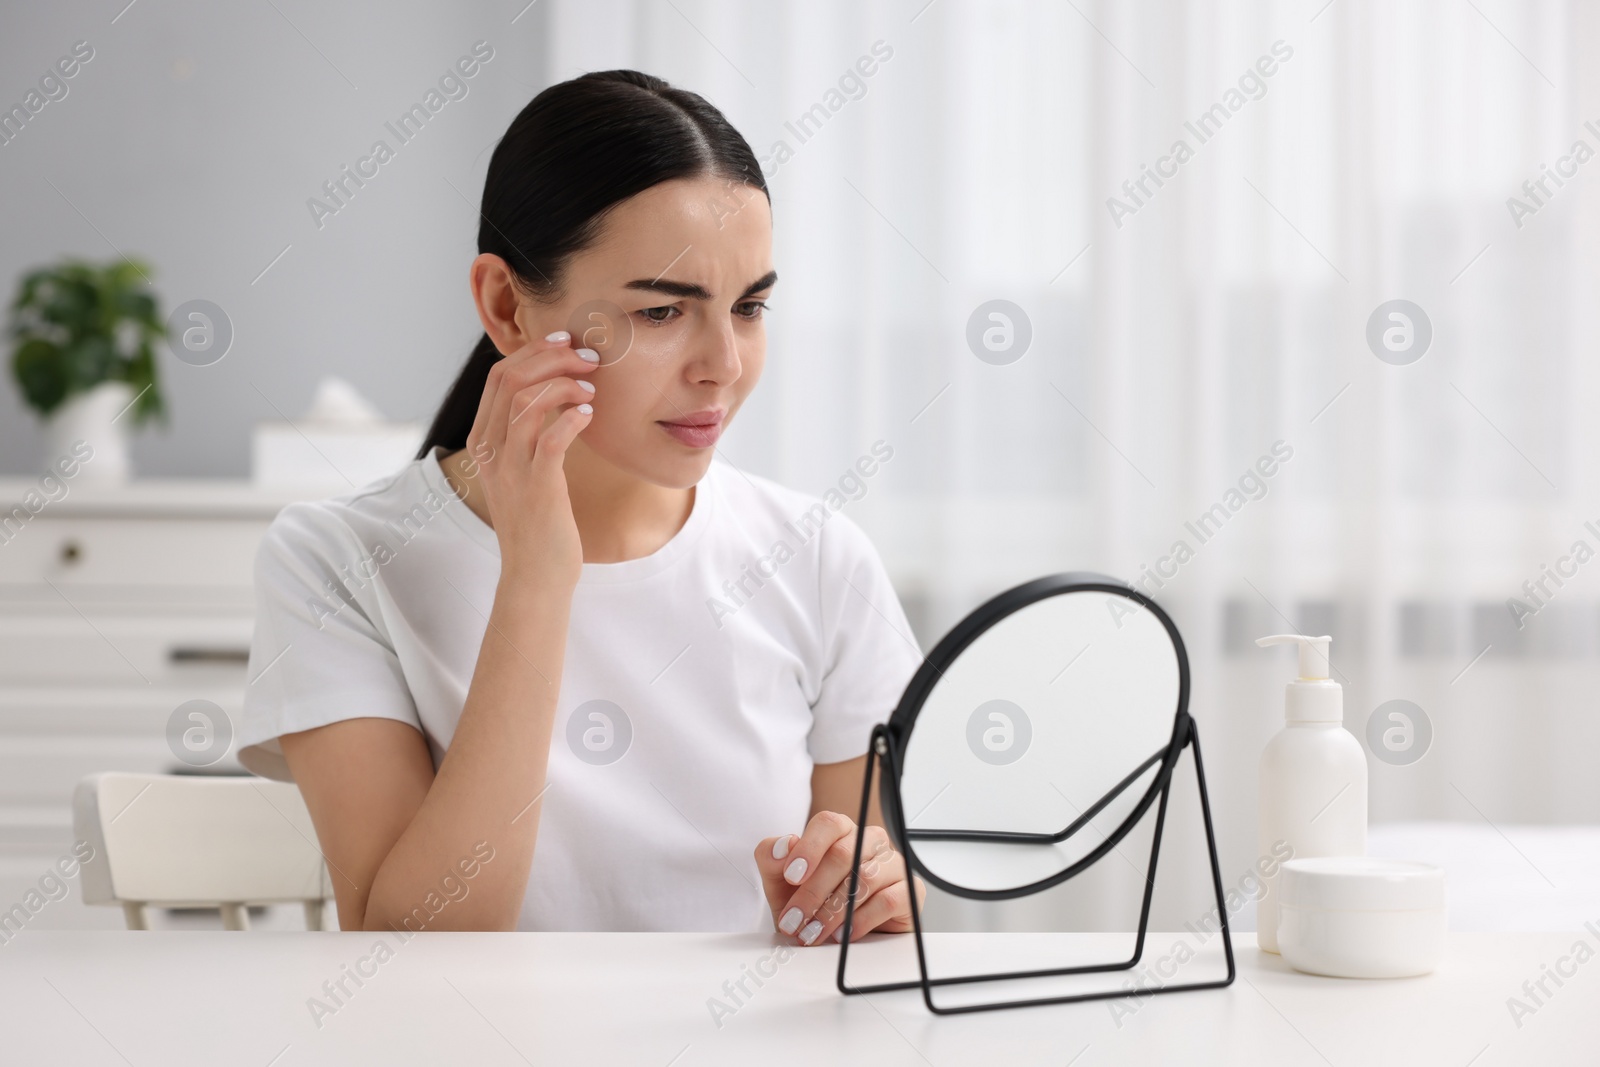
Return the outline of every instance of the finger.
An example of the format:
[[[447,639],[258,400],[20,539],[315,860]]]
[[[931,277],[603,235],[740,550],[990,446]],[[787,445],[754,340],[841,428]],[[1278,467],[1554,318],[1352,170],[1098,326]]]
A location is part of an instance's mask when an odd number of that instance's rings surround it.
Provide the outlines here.
[[[835,812],[820,812],[811,819],[803,835],[789,835],[774,839],[771,849],[757,848],[756,859],[775,922],[781,920],[784,906],[807,871],[816,866],[816,857],[838,837],[853,831],[855,825],[847,818]]]
[[[823,943],[843,924],[850,888],[849,859],[835,887],[813,911],[798,932],[802,943],[812,944]],[[886,854],[876,858],[863,857],[856,893],[858,911],[864,903],[886,887],[904,879],[905,871],[902,857],[891,849],[886,849]],[[817,874],[828,879],[826,862]]]
[[[557,331],[546,336],[541,341],[529,343],[510,356],[502,356],[491,365],[484,390],[468,435],[469,442],[483,442],[490,418],[503,376],[513,361],[540,346],[549,347],[566,346],[570,341],[570,334],[565,331]]]
[[[848,817],[832,812],[821,812],[812,818],[804,835],[789,834],[762,840],[756,847],[755,857],[769,905],[776,923],[780,922],[795,891],[797,882],[804,880],[806,872],[816,866],[815,856],[824,848],[843,836],[853,851],[855,824]],[[863,853],[863,870],[868,869],[870,857],[874,854],[875,835],[870,835]],[[879,850],[887,849],[887,835],[883,835]]]
[[[871,872],[863,863],[862,878],[856,894],[856,907],[853,925],[859,924],[863,908],[882,893],[905,879],[905,866],[898,853],[891,852],[889,857],[875,865]],[[812,921],[820,924],[811,944],[827,943],[843,927],[847,906],[849,886],[847,878],[814,914]]]
[[[532,414],[534,423],[538,424],[538,415],[547,413],[555,406],[590,402],[596,393],[592,383],[563,376],[557,376],[530,385],[519,391],[513,398],[508,426],[515,425]]]
[[[853,822],[843,819],[850,828],[830,844],[817,860],[814,869],[806,870],[799,886],[780,911],[779,928],[783,933],[794,933],[803,944],[815,943],[824,926],[841,914],[856,846],[856,835]],[[870,869],[863,863],[862,876],[881,877],[881,861]],[[881,828],[868,826],[867,839],[881,840],[884,836]],[[822,912],[823,905],[832,898],[834,911]],[[863,840],[863,856],[872,853]],[[785,872],[786,881],[793,869],[792,865]],[[805,847],[805,836],[798,847]]]
[[[803,835],[791,834],[765,840],[758,845],[755,856],[775,925],[782,932],[792,935],[804,921],[803,917],[786,914],[786,910],[795,892],[795,883],[803,879],[807,871],[815,865],[815,857],[821,847],[843,835],[854,833],[854,824],[847,818],[834,812],[821,812],[811,819]]]
[[[589,403],[594,397],[593,384],[565,377],[555,377],[525,387],[512,395],[508,407],[505,442],[508,452],[515,456],[531,458],[541,434],[548,425],[548,417],[566,407]]]
[[[526,346],[497,364],[498,384],[486,418],[485,434],[492,444],[503,442],[512,410],[511,401],[516,394],[530,385],[563,373],[574,374],[588,366],[577,358],[568,341],[551,342],[546,339]],[[564,331],[549,337],[564,337]]]
[[[788,834],[761,840],[755,850],[755,857],[769,906],[776,924],[780,916],[781,908],[793,894],[795,888],[783,878],[784,869],[792,858],[794,846],[800,839],[800,835]]]
[[[909,914],[909,897],[906,881],[900,880],[884,887],[856,907],[851,919],[850,941],[854,943],[872,931],[901,932],[911,929]],[[842,939],[843,927],[842,918],[833,931],[824,931],[818,940],[822,942]]]
[[[593,406],[586,402],[568,408],[559,415],[552,424],[539,438],[535,448],[535,460],[555,463],[560,465],[568,447],[580,432],[589,425],[593,414]]]
[[[804,831],[793,844],[787,857],[776,865],[780,877],[791,887],[803,884],[808,875],[814,872],[825,853],[840,839],[855,833],[855,823],[847,817],[837,812],[823,811],[812,817]]]
[[[492,446],[503,444],[513,409],[511,400],[524,388],[559,375],[587,375],[596,366],[572,349],[567,342],[553,342],[541,341],[526,347],[501,362],[498,386],[487,417],[483,437]]]

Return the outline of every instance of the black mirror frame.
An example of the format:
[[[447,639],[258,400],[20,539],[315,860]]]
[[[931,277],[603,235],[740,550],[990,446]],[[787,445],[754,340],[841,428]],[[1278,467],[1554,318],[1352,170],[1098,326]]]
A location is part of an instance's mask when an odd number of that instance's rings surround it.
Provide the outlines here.
[[[1172,619],[1151,598],[1116,578],[1089,572],[1071,572],[1044,577],[1003,592],[972,611],[931,651],[908,685],[888,723],[874,726],[870,739],[841,939],[836,984],[842,995],[921,989],[925,1006],[938,1015],[1127,997],[1128,989],[952,1006],[935,1005],[932,994],[935,987],[976,982],[1121,971],[1133,968],[1142,958],[1173,773],[1182,750],[1192,749],[1227,971],[1224,979],[1165,985],[1141,991],[1148,995],[1227,987],[1236,979],[1236,967],[1197,729],[1188,712],[1190,680],[1186,649]],[[1138,804],[1105,842],[1063,871],[1024,887],[986,891],[954,886],[928,871],[910,847],[899,790],[903,749],[922,706],[946,668],[970,644],[1000,620],[1035,602],[1072,591],[1100,591],[1129,598],[1153,613],[1169,633],[1179,663],[1180,689],[1171,739],[1161,755],[1161,768]],[[914,980],[853,987],[846,982],[846,967],[860,877],[864,835],[874,770],[881,764],[883,814],[889,836],[905,857],[908,878],[919,875],[937,887],[969,899],[1006,901],[1058,885],[1104,857],[1140,821],[1160,796],[1137,933],[1130,958],[1109,963],[932,978],[929,974],[917,893],[908,894],[920,977]],[[1142,770],[1101,798],[1102,805],[1121,792]],[[1092,810],[1062,833],[1070,833],[1094,814]],[[1048,835],[1002,835],[1035,838]]]
[[[971,611],[928,655],[907,686],[886,727],[890,745],[897,754],[904,754],[920,711],[949,666],[981,635],[1012,614],[1052,597],[1079,592],[1102,592],[1131,600],[1155,616],[1171,639],[1178,669],[1179,689],[1171,733],[1166,747],[1159,751],[1160,767],[1136,807],[1100,845],[1064,870],[1029,885],[997,890],[977,890],[956,885],[930,871],[920,860],[903,833],[913,838],[938,834],[906,828],[900,793],[901,759],[893,760],[894,774],[883,781],[891,786],[882,790],[885,820],[896,847],[928,882],[951,894],[974,900],[1005,900],[1025,896],[1054,887],[1082,872],[1110,852],[1140,821],[1168,781],[1187,739],[1190,674],[1186,649],[1174,622],[1155,602],[1136,589],[1107,576],[1086,572],[1071,572],[1044,577],[1003,592]],[[1131,782],[1126,779],[1063,832],[1063,837],[1078,829]],[[892,802],[896,810],[892,819],[887,806]],[[1132,778],[1149,768],[1147,763]]]

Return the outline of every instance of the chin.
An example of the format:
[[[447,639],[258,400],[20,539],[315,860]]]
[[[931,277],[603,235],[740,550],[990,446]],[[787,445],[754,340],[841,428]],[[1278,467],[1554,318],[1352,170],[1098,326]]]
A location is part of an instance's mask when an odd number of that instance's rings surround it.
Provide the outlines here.
[[[687,489],[697,484],[706,473],[714,457],[713,448],[692,449],[674,444],[663,445],[653,442],[614,450],[591,447],[600,457],[626,473],[651,484],[672,489]]]
[[[671,457],[656,457],[656,462],[651,464],[649,473],[641,472],[640,476],[653,483],[667,488],[686,489],[695,485],[704,477],[714,457],[711,448],[700,450],[701,454]]]

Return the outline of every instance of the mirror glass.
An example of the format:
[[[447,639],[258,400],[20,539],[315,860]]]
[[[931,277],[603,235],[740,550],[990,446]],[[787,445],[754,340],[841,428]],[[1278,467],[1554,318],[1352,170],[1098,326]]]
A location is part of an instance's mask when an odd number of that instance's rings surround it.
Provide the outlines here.
[[[1137,601],[1101,590],[1069,589],[1019,608],[995,622],[944,667],[913,721],[904,745],[899,799],[909,835],[907,845],[923,868],[955,890],[1000,891],[1030,886],[1059,874],[1117,835],[1157,781],[1173,733],[1180,694],[1179,654],[1161,620]]]

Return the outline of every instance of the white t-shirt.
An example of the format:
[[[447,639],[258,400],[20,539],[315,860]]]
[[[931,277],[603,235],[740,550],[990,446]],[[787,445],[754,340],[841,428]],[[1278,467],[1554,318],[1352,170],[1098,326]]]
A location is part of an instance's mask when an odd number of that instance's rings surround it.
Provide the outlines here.
[[[621,563],[584,564],[574,597],[553,735],[532,870],[518,924],[521,930],[760,931],[772,923],[752,854],[761,838],[803,831],[810,808],[812,766],[864,755],[872,724],[886,720],[922,658],[881,561],[860,527],[827,503],[715,461],[696,488],[691,514],[679,532],[655,554]],[[497,536],[453,492],[434,454],[352,495],[284,508],[265,535],[256,563],[257,618],[238,742],[240,762],[257,774],[292,781],[276,737],[344,719],[381,716],[412,724],[426,736],[436,769],[449,746],[465,701],[501,570]]]

